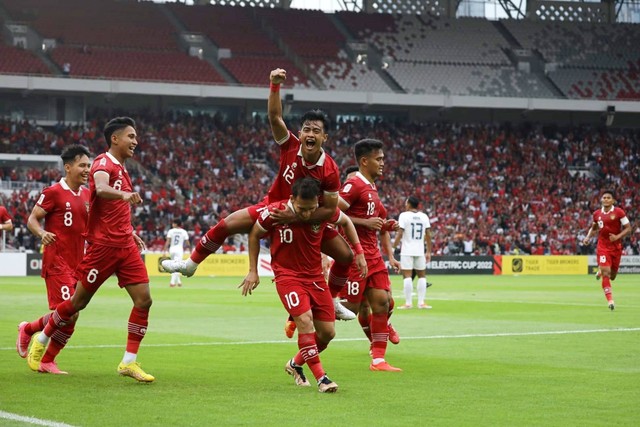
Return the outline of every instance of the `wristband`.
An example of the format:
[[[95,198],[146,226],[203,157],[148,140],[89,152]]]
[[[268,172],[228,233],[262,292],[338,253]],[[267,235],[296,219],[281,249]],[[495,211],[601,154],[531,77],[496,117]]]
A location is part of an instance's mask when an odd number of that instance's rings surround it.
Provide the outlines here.
[[[364,253],[363,249],[360,243],[358,243],[354,245],[355,254],[357,255],[362,254]]]
[[[280,88],[280,84],[278,84],[270,83],[270,91],[273,92],[279,92]]]

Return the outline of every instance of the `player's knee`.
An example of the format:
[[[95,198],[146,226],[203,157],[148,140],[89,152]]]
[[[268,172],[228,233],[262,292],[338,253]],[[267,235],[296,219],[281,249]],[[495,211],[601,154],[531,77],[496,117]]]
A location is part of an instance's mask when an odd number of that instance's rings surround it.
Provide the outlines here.
[[[335,330],[334,328],[330,328],[325,330],[320,331],[320,330],[316,331],[317,333],[318,338],[322,343],[327,344],[335,337]]]

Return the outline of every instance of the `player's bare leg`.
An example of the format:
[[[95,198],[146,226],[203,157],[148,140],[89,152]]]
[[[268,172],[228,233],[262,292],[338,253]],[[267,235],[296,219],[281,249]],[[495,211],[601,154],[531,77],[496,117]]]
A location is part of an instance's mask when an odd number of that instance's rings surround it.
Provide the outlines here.
[[[187,277],[193,276],[195,273],[199,264],[211,254],[216,252],[228,236],[239,234],[249,233],[254,222],[247,207],[234,212],[209,229],[192,252],[190,258],[185,261],[181,260],[166,260],[161,263],[164,270],[171,273],[178,272]]]

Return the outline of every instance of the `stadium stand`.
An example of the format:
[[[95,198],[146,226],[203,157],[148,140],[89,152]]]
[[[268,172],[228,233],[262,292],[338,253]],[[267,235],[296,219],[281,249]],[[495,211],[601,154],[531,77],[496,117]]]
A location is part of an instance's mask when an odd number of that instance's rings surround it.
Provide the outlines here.
[[[35,74],[50,75],[51,73],[45,64],[30,51],[16,47],[0,44],[0,58],[3,58],[0,62],[0,73],[21,74]]]
[[[235,78],[242,84],[254,86],[264,86],[264,75],[277,66],[287,69],[294,87],[313,87],[305,76],[284,53],[266,30],[262,27],[249,8],[216,5],[190,6],[173,3],[167,5],[170,11],[176,15],[189,31],[200,33],[208,37],[217,48],[229,49],[231,57],[220,57],[220,64]]]
[[[587,127],[558,128],[554,127],[441,124],[398,124],[359,122],[340,122],[325,147],[342,168],[352,164],[352,143],[363,137],[380,138],[385,144],[385,174],[378,187],[391,217],[398,217],[407,194],[415,194],[422,199],[433,223],[436,254],[457,254],[463,238],[470,236],[476,241],[476,254],[501,253],[531,253],[572,254],[591,251],[578,244],[590,222],[590,212],[597,207],[600,188],[615,187],[620,205],[632,219],[640,216],[640,154],[635,147],[638,131],[609,132]],[[245,123],[232,123],[216,118],[175,114],[175,119],[143,114],[135,117],[143,131],[134,163],[129,167],[137,190],[144,194],[145,203],[136,213],[136,227],[148,242],[162,242],[163,231],[177,215],[197,234],[234,210],[254,203],[265,194],[278,168],[278,152],[274,147],[268,126],[258,120]],[[38,146],[40,154],[57,154],[65,143],[85,143],[95,154],[104,151],[104,141],[97,130],[102,124],[94,120],[86,126],[62,126],[47,130],[22,122],[1,121],[0,140],[10,138],[12,144],[0,144],[0,152],[26,152]],[[35,248],[24,226],[36,193],[25,190],[13,192],[8,203],[19,230],[12,241],[16,247]],[[4,181],[36,180],[47,184],[59,178],[59,171],[18,170],[7,166],[0,168],[0,179]],[[639,254],[640,228],[626,242],[626,254]],[[434,174],[425,176],[423,169],[428,169]],[[574,173],[577,169],[589,172],[584,174]]]

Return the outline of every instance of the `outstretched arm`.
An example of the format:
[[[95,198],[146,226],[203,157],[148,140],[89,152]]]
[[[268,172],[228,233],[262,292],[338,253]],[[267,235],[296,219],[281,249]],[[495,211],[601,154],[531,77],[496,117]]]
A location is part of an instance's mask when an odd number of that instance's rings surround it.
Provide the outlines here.
[[[286,70],[278,68],[270,72],[270,90],[268,100],[268,116],[272,131],[275,141],[280,141],[288,136],[288,130],[283,118],[282,105],[280,93],[280,84],[286,80]]]

